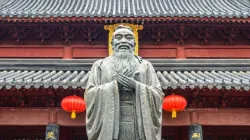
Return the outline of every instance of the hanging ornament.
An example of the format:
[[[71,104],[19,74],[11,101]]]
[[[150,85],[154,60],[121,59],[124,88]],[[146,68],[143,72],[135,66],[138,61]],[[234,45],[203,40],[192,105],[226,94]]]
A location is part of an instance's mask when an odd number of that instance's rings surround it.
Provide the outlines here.
[[[68,96],[63,99],[61,103],[61,106],[63,109],[64,110],[71,113],[71,118],[74,119],[76,118],[76,113],[79,113],[85,111],[86,107],[84,99],[78,96],[74,96],[76,95],[72,96]]]
[[[186,100],[183,96],[173,94],[171,95],[170,95],[164,98],[163,103],[163,109],[166,111],[172,112],[172,118],[176,118],[176,114],[179,110],[180,111],[184,110],[187,105],[187,101]]]

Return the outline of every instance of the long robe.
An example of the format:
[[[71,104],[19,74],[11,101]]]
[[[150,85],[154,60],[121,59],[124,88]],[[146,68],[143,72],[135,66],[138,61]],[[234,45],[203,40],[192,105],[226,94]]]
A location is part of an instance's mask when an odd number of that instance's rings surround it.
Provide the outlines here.
[[[120,115],[119,110],[120,104],[119,99],[118,80],[117,82],[116,72],[112,69],[111,58],[107,56],[107,58],[96,61],[93,65],[90,72],[88,81],[85,93],[86,108],[86,127],[88,138],[90,140],[109,140],[118,139],[119,131],[119,121]],[[163,92],[161,88],[160,83],[158,79],[154,69],[151,63],[145,60],[141,60],[139,65],[136,71],[137,75],[134,77],[137,81],[135,90],[136,98],[135,102],[136,108],[136,119],[139,136],[140,139],[151,140],[161,140],[162,111],[162,106]]]

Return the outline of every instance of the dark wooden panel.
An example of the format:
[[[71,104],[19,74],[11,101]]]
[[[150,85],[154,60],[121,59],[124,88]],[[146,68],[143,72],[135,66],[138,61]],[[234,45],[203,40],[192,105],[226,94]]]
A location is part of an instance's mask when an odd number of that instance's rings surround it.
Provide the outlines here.
[[[176,56],[176,49],[172,48],[158,49],[146,48],[148,49],[139,49],[139,56],[143,57],[144,58],[175,58]]]
[[[170,112],[163,111],[163,126],[189,126],[192,122],[196,122],[202,125],[206,125],[227,126],[225,125],[234,126],[250,126],[250,109],[227,109],[209,108],[203,109],[205,108],[195,109],[188,108],[184,111],[177,113],[177,118],[172,120]],[[51,122],[57,123],[61,126],[85,126],[85,112],[77,114],[77,118],[73,121],[70,117],[70,113],[66,112],[59,108],[50,109],[34,108],[25,109],[11,108],[0,108],[0,125],[24,125],[28,126],[41,125],[46,125]],[[192,117],[193,112],[197,114],[197,118]]]
[[[19,46],[16,46],[12,47],[0,47],[0,58],[62,58],[63,56],[63,47],[53,47],[49,46],[45,47],[41,46],[29,47]]]
[[[108,48],[104,49],[105,48],[92,48],[76,47],[78,48],[73,48],[73,58],[100,58],[107,57],[108,55]]]
[[[232,110],[231,111],[223,112],[220,111],[216,112],[202,112],[198,113],[198,120],[199,124],[206,125],[227,125],[234,126],[238,125],[245,126],[245,125],[249,126],[250,118],[250,111],[248,112],[244,112]]]
[[[46,125],[49,121],[49,110],[47,109],[18,109],[12,108],[14,109],[0,109],[0,125],[27,125]]]
[[[206,48],[186,48],[185,52],[186,52],[185,56],[187,57],[185,58],[250,58],[250,48],[239,49],[235,48],[210,48],[212,49]]]

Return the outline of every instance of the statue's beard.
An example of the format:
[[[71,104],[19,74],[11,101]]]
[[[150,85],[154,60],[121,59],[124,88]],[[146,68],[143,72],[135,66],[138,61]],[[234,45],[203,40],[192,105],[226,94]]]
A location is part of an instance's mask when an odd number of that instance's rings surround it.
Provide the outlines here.
[[[121,73],[122,74],[127,70],[134,70],[137,64],[137,62],[134,56],[133,52],[127,51],[123,51],[125,52],[114,52],[113,56],[114,62],[114,66],[117,72]]]

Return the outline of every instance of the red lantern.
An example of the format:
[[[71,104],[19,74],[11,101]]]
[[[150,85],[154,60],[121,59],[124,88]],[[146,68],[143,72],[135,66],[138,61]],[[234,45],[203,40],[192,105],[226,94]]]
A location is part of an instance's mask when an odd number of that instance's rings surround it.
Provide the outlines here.
[[[72,96],[68,96],[63,99],[61,103],[61,107],[64,108],[62,109],[68,112],[71,112],[71,118],[74,119],[76,118],[76,113],[79,113],[85,111],[86,107],[84,99],[78,96],[74,96],[76,95]]]
[[[181,111],[184,110],[185,106],[186,108],[187,103],[186,99],[183,97],[179,95],[171,94],[173,95],[170,95],[164,98],[163,103],[163,109],[166,111],[172,112],[172,118],[176,118],[176,113],[177,111]]]

